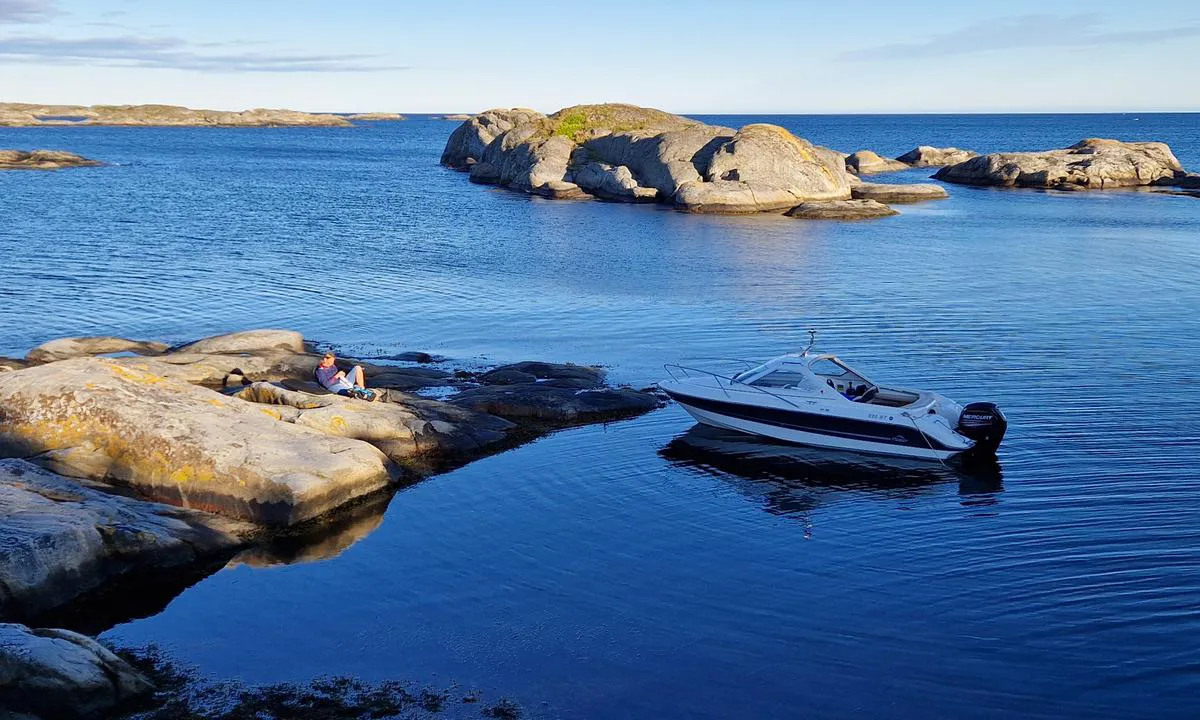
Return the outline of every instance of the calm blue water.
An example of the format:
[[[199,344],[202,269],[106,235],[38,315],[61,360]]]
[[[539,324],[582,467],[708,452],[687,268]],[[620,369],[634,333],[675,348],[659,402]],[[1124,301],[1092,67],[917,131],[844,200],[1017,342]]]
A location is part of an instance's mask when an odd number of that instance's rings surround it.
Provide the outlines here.
[[[804,345],[807,327],[819,327],[821,342],[879,378],[1001,403],[1012,423],[995,472],[964,476],[936,467],[902,467],[762,446],[697,431],[674,406],[630,422],[567,431],[400,491],[386,508],[291,566],[251,555],[186,591],[156,616],[119,625],[104,636],[120,643],[158,643],[215,677],[270,681],[334,674],[450,680],[512,697],[538,717],[965,717],[1190,718],[1200,715],[1200,421],[1200,291],[1200,199],[1142,192],[1067,194],[951,187],[948,201],[901,207],[903,215],[867,223],[808,223],[781,217],[696,217],[654,207],[540,200],[474,185],[436,163],[453,123],[417,119],[345,129],[0,128],[0,147],[67,148],[115,165],[54,173],[0,173],[0,251],[6,259],[0,291],[0,354],[19,354],[47,338],[104,333],[177,340],[255,326],[286,326],[355,351],[423,349],[471,362],[535,358],[605,364],[617,381],[644,384],[660,378],[662,363],[716,356],[762,358]],[[867,147],[892,156],[921,143],[989,150],[1059,147],[1089,136],[1164,140],[1191,169],[1200,169],[1200,115],[1072,115],[1068,116],[851,116],[705,118],[728,126],[767,120],[845,152]],[[885,181],[923,181],[930,172],[913,170]]]

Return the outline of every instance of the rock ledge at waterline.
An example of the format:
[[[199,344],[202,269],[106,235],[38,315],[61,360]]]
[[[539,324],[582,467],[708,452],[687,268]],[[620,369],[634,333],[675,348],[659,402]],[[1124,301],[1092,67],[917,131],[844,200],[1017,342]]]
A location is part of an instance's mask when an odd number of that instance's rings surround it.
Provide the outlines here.
[[[621,104],[571,106],[549,116],[524,108],[490,110],[469,118],[450,135],[441,159],[442,164],[470,173],[471,182],[491,184],[556,199],[597,198],[611,201],[668,203],[682,211],[698,213],[732,213],[785,212],[802,204],[847,201],[857,180],[848,173],[844,155],[799,138],[780,126],[753,123],[738,130],[710,125],[657,110]]]

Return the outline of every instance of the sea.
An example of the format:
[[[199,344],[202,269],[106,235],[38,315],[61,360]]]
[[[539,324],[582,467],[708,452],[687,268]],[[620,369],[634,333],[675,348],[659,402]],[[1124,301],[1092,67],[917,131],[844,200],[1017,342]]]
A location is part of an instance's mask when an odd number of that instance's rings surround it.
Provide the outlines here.
[[[949,199],[899,207],[899,216],[864,222],[689,215],[661,206],[547,200],[474,184],[437,161],[455,122],[417,116],[344,128],[0,128],[0,147],[70,150],[108,163],[102,168],[0,172],[0,355],[16,355],[57,336],[108,334],[173,342],[254,327],[290,328],[352,356],[420,350],[446,357],[448,369],[530,359],[603,365],[613,382],[643,387],[666,377],[665,363],[717,369],[805,348],[813,328],[818,349],[834,352],[876,382],[937,390],[960,401],[996,401],[1011,424],[994,466],[970,470],[776,446],[697,427],[677,405],[631,420],[569,429],[406,487],[363,507],[319,538],[254,549],[215,572],[151,597],[83,608],[68,623],[123,647],[156,646],[210,678],[262,684],[336,675],[454,685],[513,700],[528,718],[1200,718],[1200,197],[1145,191],[1061,192],[948,186]],[[921,144],[991,151],[1063,147],[1086,137],[1167,141],[1186,168],[1200,171],[1200,114],[813,116],[700,116],[727,127],[769,121],[823,146],[895,156]],[[877,177],[879,182],[930,182],[927,168]]]

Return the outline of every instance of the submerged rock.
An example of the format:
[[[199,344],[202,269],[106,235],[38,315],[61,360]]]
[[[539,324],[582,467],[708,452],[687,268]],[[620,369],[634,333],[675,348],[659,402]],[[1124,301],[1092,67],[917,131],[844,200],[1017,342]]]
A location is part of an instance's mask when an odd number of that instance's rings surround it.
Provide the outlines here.
[[[17,150],[0,150],[0,170],[7,169],[28,169],[53,170],[71,167],[96,166],[103,164],[98,161],[89,159],[73,153],[62,151],[40,150],[27,151]]]
[[[94,337],[72,337],[53,340],[38,346],[28,352],[25,359],[30,364],[40,364],[77,357],[83,357],[114,353],[128,352],[143,355],[158,355],[167,351],[170,346],[159,342],[134,340],[105,336]]]
[[[1167,145],[1159,142],[1125,142],[1107,139],[1088,138],[1065,149],[1036,152],[995,153],[978,157],[940,169],[933,177],[944,181],[972,185],[1051,188],[1100,189],[1143,186],[1172,181],[1186,173]]]
[[[852,188],[852,198],[874,200],[883,203],[910,203],[936,199],[943,199],[948,197],[948,193],[942,186],[930,183],[922,184],[894,184],[862,183]]]
[[[929,146],[920,146],[896,158],[898,162],[904,163],[912,167],[938,167],[956,164],[977,156],[976,152],[953,147],[941,148]]]
[[[58,472],[128,485],[149,499],[216,512],[265,524],[288,525],[306,520],[386,486],[394,476],[385,455],[367,443],[332,436],[279,420],[259,406],[187,383],[173,375],[172,366],[145,359],[78,358],[0,374],[0,454],[32,458]]]
[[[155,689],[150,681],[126,662],[90,638],[67,630],[49,629],[33,629],[14,623],[0,623],[0,710],[10,713],[24,713],[47,720],[86,718],[110,711],[131,700],[148,695]]]
[[[110,494],[52,473],[21,459],[0,460],[0,587],[0,617],[31,617],[62,605],[121,576],[133,573],[163,572],[198,564],[237,548],[252,531],[254,526],[197,512]]]
[[[865,199],[852,199],[848,200],[817,202],[808,202],[800,204],[785,214],[791,217],[806,219],[869,219],[899,214],[895,210],[875,200]]]
[[[869,174],[876,174],[906,170],[911,167],[903,162],[882,157],[870,150],[861,150],[849,155],[845,161],[847,168],[860,175]]]

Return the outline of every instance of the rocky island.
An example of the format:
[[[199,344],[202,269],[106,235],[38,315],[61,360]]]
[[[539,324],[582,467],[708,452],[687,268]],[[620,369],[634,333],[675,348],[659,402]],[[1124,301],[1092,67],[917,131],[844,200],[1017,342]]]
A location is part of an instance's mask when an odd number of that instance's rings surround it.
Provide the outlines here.
[[[848,170],[844,154],[813,144],[774,124],[751,124],[737,130],[707,124],[654,109],[621,104],[573,106],[547,116],[526,108],[489,110],[469,118],[450,135],[441,159],[443,165],[469,173],[471,182],[491,184],[556,199],[597,198],[610,201],[667,203],[682,211],[696,213],[784,213],[805,205],[791,216],[808,218],[873,217],[895,214],[886,207],[855,201],[853,188],[861,182]]]
[[[153,104],[141,105],[44,105],[21,103],[0,103],[0,126],[93,125],[124,126],[205,126],[222,127],[341,126],[352,126],[351,120],[338,115],[310,113],[284,109],[254,109],[242,111],[224,111],[186,108],[181,106]]]
[[[98,161],[86,158],[76,154],[64,151],[42,150],[25,151],[21,150],[0,150],[0,170],[19,169],[53,170],[72,167],[97,166],[103,164]]]

